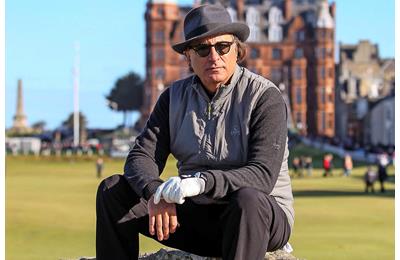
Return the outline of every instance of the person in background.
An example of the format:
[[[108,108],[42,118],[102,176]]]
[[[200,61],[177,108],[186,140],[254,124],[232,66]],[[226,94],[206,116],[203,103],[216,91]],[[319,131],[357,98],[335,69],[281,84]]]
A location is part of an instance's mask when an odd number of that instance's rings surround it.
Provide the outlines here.
[[[173,83],[161,93],[143,131],[138,136],[126,159],[123,175],[112,175],[99,184],[97,195],[96,260],[115,259],[139,259],[139,233],[158,241],[166,246],[203,256],[221,257],[225,260],[262,260],[266,252],[284,248],[290,237],[294,220],[293,195],[288,171],[287,110],[282,94],[272,82],[238,65],[245,55],[246,47],[243,42],[248,38],[250,30],[246,24],[233,22],[227,10],[219,5],[201,5],[189,11],[184,20],[185,41],[171,46],[175,51],[183,55],[194,74]],[[170,153],[176,158],[178,171],[176,175],[165,180],[160,178]]]
[[[378,159],[378,177],[380,184],[380,189],[381,193],[384,193],[385,191],[384,183],[386,180],[388,176],[387,173],[387,169],[386,169],[389,163],[389,158],[387,154],[388,153],[382,153],[378,156],[377,161]]]
[[[323,159],[323,166],[324,170],[323,177],[327,177],[328,175],[332,176],[333,160],[333,155],[331,154],[326,154]]]
[[[352,158],[350,154],[346,154],[344,158],[343,163],[344,176],[348,177],[350,175],[353,168],[353,162]]]
[[[102,173],[104,166],[104,162],[102,158],[100,156],[96,161],[96,172],[97,178],[101,178]]]
[[[365,186],[365,192],[368,193],[370,189],[371,193],[374,193],[374,183],[376,180],[377,176],[376,172],[372,169],[372,166],[368,166],[367,170],[364,176]]]
[[[293,174],[293,178],[295,176],[299,176],[300,166],[300,161],[299,157],[294,157],[292,161]]]
[[[305,168],[307,172],[307,176],[312,176],[313,166],[312,162],[312,158],[311,156],[307,156],[305,159]]]

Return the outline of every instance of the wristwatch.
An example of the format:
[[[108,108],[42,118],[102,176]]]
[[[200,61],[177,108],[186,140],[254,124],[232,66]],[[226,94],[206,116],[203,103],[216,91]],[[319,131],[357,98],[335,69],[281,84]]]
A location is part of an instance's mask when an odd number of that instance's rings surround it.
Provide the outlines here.
[[[194,175],[195,177],[203,179],[206,183],[207,182],[207,178],[206,175],[201,172],[196,172]]]

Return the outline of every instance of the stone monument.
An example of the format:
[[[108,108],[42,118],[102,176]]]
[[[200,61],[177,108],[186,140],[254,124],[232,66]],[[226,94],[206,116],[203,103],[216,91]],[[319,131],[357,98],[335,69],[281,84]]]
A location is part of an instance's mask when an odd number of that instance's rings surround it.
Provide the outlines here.
[[[22,84],[22,80],[20,79],[18,80],[17,99],[16,113],[13,119],[13,125],[10,131],[20,134],[24,133],[28,133],[32,130],[28,127],[27,121],[27,118],[24,112],[23,97]]]

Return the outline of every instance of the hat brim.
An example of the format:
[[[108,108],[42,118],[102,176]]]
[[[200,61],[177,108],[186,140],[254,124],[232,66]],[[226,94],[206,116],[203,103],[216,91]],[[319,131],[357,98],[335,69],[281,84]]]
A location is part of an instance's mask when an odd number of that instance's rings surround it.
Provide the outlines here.
[[[249,28],[246,24],[242,23],[230,23],[232,24],[222,25],[220,26],[203,34],[191,38],[183,42],[178,43],[173,45],[172,48],[177,52],[181,54],[188,48],[193,41],[203,38],[215,35],[224,34],[232,34],[238,37],[240,41],[244,42],[245,41],[246,41],[248,37],[250,32]]]

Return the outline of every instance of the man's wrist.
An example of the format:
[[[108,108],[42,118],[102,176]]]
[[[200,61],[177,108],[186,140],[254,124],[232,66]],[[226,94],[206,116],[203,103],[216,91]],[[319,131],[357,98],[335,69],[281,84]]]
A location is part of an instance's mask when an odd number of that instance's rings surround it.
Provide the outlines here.
[[[205,194],[206,194],[210,192],[214,187],[215,183],[215,180],[213,175],[207,172],[202,172],[202,177],[203,175],[206,180],[205,185],[204,195]]]
[[[196,172],[194,175],[195,177],[203,179],[206,184],[207,182],[207,176],[201,172]]]
[[[148,201],[155,193],[157,189],[162,183],[161,181],[153,181],[146,185],[143,191],[143,195],[144,199]]]

